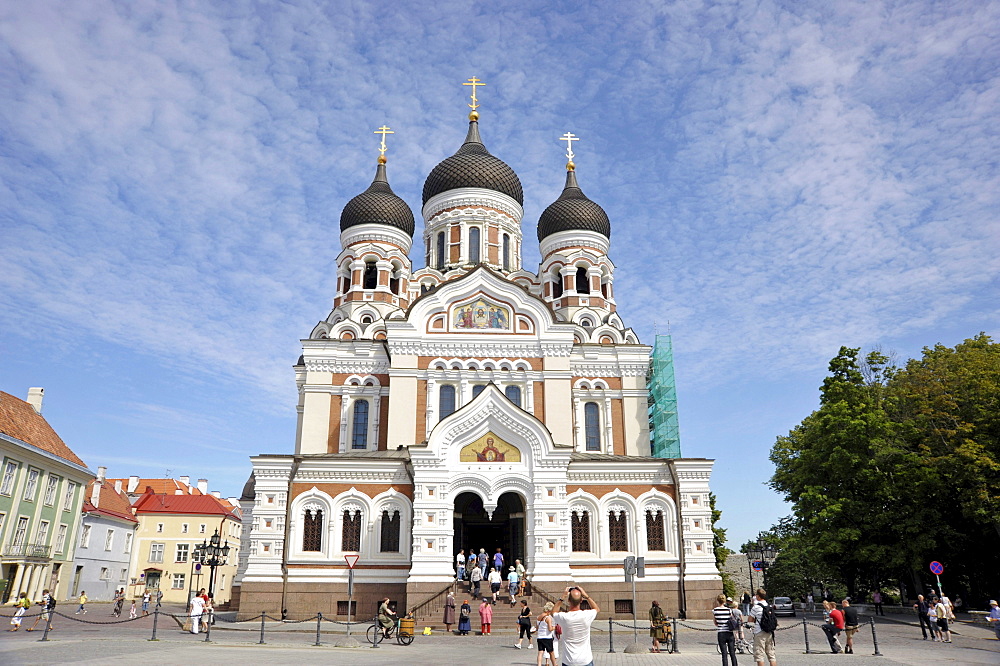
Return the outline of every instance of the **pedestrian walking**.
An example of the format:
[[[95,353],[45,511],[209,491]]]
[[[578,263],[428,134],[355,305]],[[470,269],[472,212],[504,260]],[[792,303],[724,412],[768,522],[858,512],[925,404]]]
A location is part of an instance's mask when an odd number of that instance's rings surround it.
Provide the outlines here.
[[[456,607],[454,595],[451,591],[449,591],[445,600],[444,613],[444,617],[443,621],[446,626],[446,631],[451,634],[451,625],[455,623],[455,617]],[[463,556],[463,562],[464,560],[464,554]]]
[[[479,553],[477,557],[477,566],[480,568],[483,580],[487,577],[487,572],[489,561],[489,556],[485,553],[485,549],[480,548]]]
[[[556,663],[554,650],[555,632],[555,623],[552,617],[552,612],[554,608],[554,604],[548,601],[543,607],[543,612],[538,616],[536,624],[537,629],[536,634],[536,642],[538,654],[536,664],[536,666],[542,666],[547,656],[551,666],[557,666]]]
[[[997,640],[1000,640],[1000,606],[996,600],[990,600],[990,610],[986,618],[988,623],[991,625],[995,633]]]
[[[652,645],[651,652],[656,653],[661,653],[660,644],[666,638],[665,629],[666,617],[657,600],[653,600],[649,611],[650,631],[650,636],[652,639]]]
[[[754,638],[754,657],[758,666],[764,666],[766,660],[772,666],[777,665],[774,643],[774,633],[777,628],[777,620],[773,608],[769,606],[766,600],[766,589],[758,588],[753,606],[750,611],[748,620],[752,625],[752,630]]]
[[[510,605],[512,606],[516,605],[517,599],[517,594],[519,587],[519,577],[514,566],[510,566],[508,575],[507,576],[508,589],[510,598]]]
[[[936,640],[934,626],[930,618],[930,610],[933,605],[926,601],[923,594],[917,596],[917,602],[913,606],[917,613],[920,627],[923,636],[923,640],[927,640],[929,632],[931,640]]]
[[[131,619],[136,619],[137,615],[137,611],[136,602],[133,598],[131,605],[129,617]]]
[[[845,654],[854,654],[853,646],[854,636],[859,629],[858,609],[850,605],[849,599],[845,598],[842,602],[842,610],[845,624],[844,631],[846,637]]]
[[[836,608],[836,604],[824,601],[824,605],[827,609],[829,614],[829,620],[821,627],[826,635],[830,645],[832,654],[842,653],[842,648],[838,636],[843,630],[845,625],[843,613]]]
[[[468,600],[465,600],[459,609],[459,622],[458,627],[459,635],[463,636],[467,636],[471,630],[471,606]]]
[[[481,603],[479,609],[481,624],[481,635],[491,635],[492,611],[492,607],[486,599],[484,598]]]
[[[518,622],[519,634],[518,640],[515,646],[517,650],[522,648],[521,643],[522,639],[527,639],[527,648],[530,650],[532,646],[531,642],[532,624],[532,618],[530,609],[526,600],[521,600],[522,607],[519,614],[517,622]]]
[[[459,581],[463,580],[465,576],[465,568],[466,560],[464,552],[464,549],[460,549],[456,557],[456,579]]]
[[[713,609],[713,618],[716,628],[718,645],[721,653],[723,666],[729,666],[730,660],[733,666],[737,666],[737,661],[735,643],[735,634],[738,623],[732,609],[727,606],[727,599],[725,595],[721,594],[716,597],[717,605]]]
[[[199,634],[200,624],[204,612],[205,604],[205,600],[200,594],[196,594],[192,598],[189,605],[189,614],[191,622],[190,632],[193,634]]]
[[[156,599],[156,607],[158,610],[161,606],[162,602],[163,594],[162,590],[158,589],[157,588]]]
[[[815,602],[813,593],[811,591],[807,594],[806,601],[808,608],[808,612],[815,612]]]
[[[928,605],[928,614],[927,612],[928,619],[933,628],[933,635],[932,642],[943,642],[943,634],[937,622],[937,612],[936,614],[937,596],[931,598],[931,600]]]
[[[468,580],[471,576],[472,570],[477,568],[477,557],[475,553],[470,549],[467,560],[466,567],[466,577]]]
[[[81,613],[86,614],[85,606],[88,600],[88,598],[85,591],[81,591],[79,598],[79,605],[76,614],[80,614]]]
[[[877,590],[872,594],[872,598],[874,606],[874,614],[884,616],[883,603],[883,599],[882,595],[880,591]]]
[[[940,594],[940,603],[944,604],[946,608],[946,619],[950,620],[952,621],[956,619],[954,614],[955,608],[950,598],[943,594]]]
[[[477,566],[472,566],[470,580],[472,587],[472,597],[477,600],[481,597],[481,584],[483,577],[481,569]]]
[[[15,609],[16,609],[10,623],[12,627],[9,631],[13,632],[18,631],[21,625],[23,617],[32,604],[26,592],[21,592],[20,596],[14,603]]]
[[[55,606],[54,601],[48,589],[44,589],[41,599],[38,603],[40,608],[40,612],[31,628],[27,629],[28,632],[34,631],[40,621],[45,621],[46,624],[49,624],[51,609]]]
[[[949,619],[948,615],[950,610],[950,605],[946,603],[943,598],[936,601],[935,608],[936,623],[939,629],[939,640],[946,643],[952,643],[949,626]]]
[[[497,571],[502,572],[504,571],[504,557],[501,551],[501,548],[497,548],[495,553],[493,556],[493,566]]]
[[[564,666],[590,666],[594,659],[591,646],[590,635],[591,627],[600,609],[597,603],[589,597],[583,587],[565,587],[564,596],[558,601],[553,618],[559,628],[557,632],[560,636],[560,660]],[[589,602],[590,609],[582,610],[583,601]]]
[[[750,607],[752,602],[752,598],[748,589],[744,591],[741,597],[741,610],[743,615],[745,616],[749,614]]]
[[[151,599],[151,594],[148,588],[144,592],[142,599],[142,613],[144,617],[149,615],[148,609]]]
[[[492,602],[494,606],[496,604],[502,584],[502,579],[501,575],[496,568],[492,568],[489,574],[488,581],[490,585],[490,590],[492,594]]]
[[[114,606],[112,611],[112,615],[116,617],[120,617],[121,615],[123,605],[125,598],[125,594],[124,587],[116,591],[114,599]]]

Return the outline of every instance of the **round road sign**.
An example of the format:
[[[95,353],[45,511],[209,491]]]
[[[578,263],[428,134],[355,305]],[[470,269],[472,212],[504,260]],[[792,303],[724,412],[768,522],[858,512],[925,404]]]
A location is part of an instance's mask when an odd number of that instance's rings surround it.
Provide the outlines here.
[[[753,570],[759,572],[763,570],[762,562],[760,561],[752,561],[751,565]]]
[[[940,562],[936,561],[932,561],[929,566],[931,573],[938,575],[943,574],[944,570],[943,566]]]

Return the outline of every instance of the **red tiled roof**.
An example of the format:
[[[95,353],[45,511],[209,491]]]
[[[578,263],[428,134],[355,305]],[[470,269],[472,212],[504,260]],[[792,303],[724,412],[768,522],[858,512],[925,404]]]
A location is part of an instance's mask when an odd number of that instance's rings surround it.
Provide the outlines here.
[[[132,512],[131,505],[125,495],[116,491],[113,483],[106,480],[102,484],[98,498],[98,505],[96,506],[91,503],[94,488],[99,482],[95,478],[87,486],[82,511],[90,513],[97,513],[138,523]]]
[[[210,495],[187,495],[157,494],[152,492],[152,488],[147,488],[145,493],[137,499],[133,507],[137,514],[150,513],[188,515],[213,515],[237,517],[235,513],[224,506],[221,501]]]
[[[43,417],[35,411],[31,404],[0,390],[0,432],[34,446],[58,457],[85,468],[85,464],[63,441]]]

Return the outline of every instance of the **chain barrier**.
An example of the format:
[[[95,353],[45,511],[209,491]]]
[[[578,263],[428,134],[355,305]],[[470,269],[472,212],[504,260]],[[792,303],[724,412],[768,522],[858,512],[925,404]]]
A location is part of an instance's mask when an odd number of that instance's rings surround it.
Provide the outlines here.
[[[144,619],[150,616],[138,616],[134,618],[128,618],[123,620],[111,621],[104,621],[86,620],[82,619],[56,611],[52,611],[52,615],[57,615],[66,619],[86,624],[97,625],[113,625],[129,623]]]
[[[691,629],[696,631],[709,632],[717,632],[717,627],[708,628],[704,628],[693,626],[681,621],[677,621],[677,624],[686,628]]]

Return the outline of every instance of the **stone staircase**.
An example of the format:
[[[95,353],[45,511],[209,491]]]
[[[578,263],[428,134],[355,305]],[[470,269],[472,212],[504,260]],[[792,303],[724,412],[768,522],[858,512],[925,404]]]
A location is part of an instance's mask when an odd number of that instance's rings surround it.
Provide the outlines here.
[[[517,619],[522,607],[520,603],[522,599],[527,600],[533,617],[538,615],[548,600],[544,594],[529,585],[525,596],[519,598],[515,606],[510,605],[510,595],[504,588],[499,595],[496,605],[492,606],[493,612],[491,633],[511,633],[516,635],[518,631]],[[418,613],[416,619],[416,628],[419,633],[425,627],[430,627],[434,631],[444,631],[444,602],[447,595],[443,595]],[[466,599],[472,608],[471,623],[473,633],[478,634],[481,626],[479,613],[480,601],[473,598],[467,582],[452,584],[456,605],[456,624],[452,624],[452,631],[457,631],[457,620],[459,608]],[[492,595],[487,593],[486,598],[491,599]],[[487,585],[483,585],[484,591]]]

